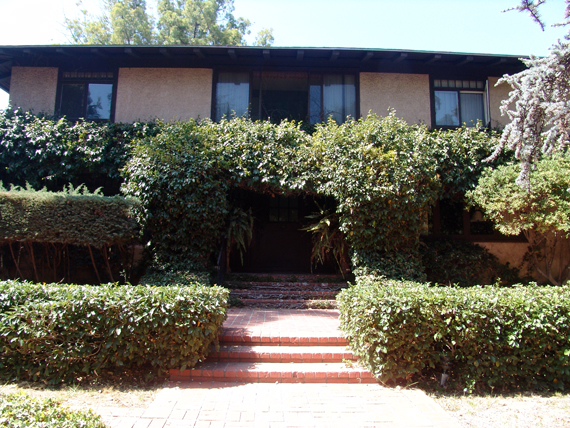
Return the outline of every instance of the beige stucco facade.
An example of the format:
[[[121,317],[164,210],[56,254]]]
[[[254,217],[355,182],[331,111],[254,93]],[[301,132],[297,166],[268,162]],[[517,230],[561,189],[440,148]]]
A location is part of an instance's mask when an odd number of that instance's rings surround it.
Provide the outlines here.
[[[211,111],[212,79],[213,73],[211,69],[170,68],[120,68],[118,77],[115,117],[115,122],[131,122],[140,120],[144,121],[158,118],[166,121],[181,120],[187,120],[191,118],[209,118]]]
[[[488,86],[489,95],[491,127],[496,128],[503,128],[510,120],[507,115],[502,116],[500,110],[501,102],[509,98],[509,93],[512,89],[507,83],[503,83],[498,86],[495,86],[500,77],[489,77],[488,80],[489,88]]]
[[[411,124],[424,123],[431,127],[430,90],[429,75],[417,74],[377,73],[366,72],[360,74],[360,97],[361,113],[364,117],[370,112],[383,116],[387,115],[390,108],[395,109],[397,116],[402,118]]]
[[[10,86],[10,105],[15,108],[18,107],[25,111],[30,110],[37,114],[40,113],[54,114],[58,76],[58,68],[48,67],[24,67],[14,66],[12,72]]]

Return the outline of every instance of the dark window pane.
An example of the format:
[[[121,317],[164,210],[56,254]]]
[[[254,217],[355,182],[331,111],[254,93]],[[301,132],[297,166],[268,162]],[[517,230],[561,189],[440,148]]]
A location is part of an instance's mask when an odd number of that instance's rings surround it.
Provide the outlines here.
[[[461,119],[461,123],[465,123],[469,126],[475,126],[478,120],[484,122],[484,116],[483,93],[460,93]]]
[[[356,80],[354,75],[344,75],[344,109],[343,122],[349,116],[356,119]]]
[[[318,123],[322,121],[321,115],[322,109],[322,89],[321,85],[313,85],[313,83],[310,87],[310,124],[314,124]]]
[[[299,121],[303,121],[307,119],[308,115],[308,94],[309,90],[308,81],[308,74],[303,72],[262,72],[261,91],[261,107],[260,118],[264,120],[270,119],[272,123],[278,123],[285,119]]]
[[[289,221],[293,222],[297,222],[298,220],[298,209],[294,208],[296,209],[291,209],[289,215]]]
[[[109,120],[111,116],[112,91],[113,85],[111,84],[96,84],[90,83],[88,87],[87,110],[86,115],[87,119],[104,119]]]
[[[247,115],[249,99],[249,73],[221,72],[218,76],[218,81],[216,87],[216,105],[215,120],[221,120],[223,116],[231,117],[234,115],[239,116],[243,116]]]
[[[453,91],[434,91],[435,101],[435,109],[436,125],[441,126],[459,126],[458,97],[458,93]]]
[[[271,222],[275,222],[279,221],[279,210],[275,208],[271,208],[270,210],[269,221]]]
[[[85,117],[84,104],[84,98],[85,84],[62,84],[60,115],[73,118]]]
[[[464,233],[463,226],[463,203],[459,201],[455,201],[450,199],[444,199],[440,201],[440,211],[441,233],[445,235],[461,235]]]

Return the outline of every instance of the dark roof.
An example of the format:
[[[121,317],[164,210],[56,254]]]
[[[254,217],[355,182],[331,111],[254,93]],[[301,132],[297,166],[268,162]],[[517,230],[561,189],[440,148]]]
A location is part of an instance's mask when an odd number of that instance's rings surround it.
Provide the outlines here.
[[[525,68],[518,56],[382,49],[338,48],[223,46],[142,46],[52,45],[48,46],[0,46],[0,88],[9,91],[12,66],[59,67],[70,71],[104,69],[124,67],[182,67],[205,68],[227,67],[300,68],[319,68],[324,69],[341,68],[364,72],[388,72],[429,74],[459,78],[481,78],[515,73]]]

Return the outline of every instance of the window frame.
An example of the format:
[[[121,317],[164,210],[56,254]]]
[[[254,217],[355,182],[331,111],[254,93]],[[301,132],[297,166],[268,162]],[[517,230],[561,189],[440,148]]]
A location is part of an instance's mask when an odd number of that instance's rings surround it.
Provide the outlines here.
[[[354,76],[355,92],[355,121],[361,117],[360,106],[360,73],[358,69],[344,68],[339,69],[329,68],[319,68],[319,69],[303,67],[299,68],[285,67],[274,68],[274,67],[255,68],[247,67],[223,67],[214,69],[212,84],[211,115],[212,120],[217,121],[220,119],[216,118],[217,100],[217,91],[218,77],[220,73],[229,72],[241,73],[239,72],[249,72],[249,89],[248,112],[247,117],[253,120],[259,120],[251,117],[251,104],[253,96],[253,84],[254,72],[258,72],[262,74],[264,72],[300,72],[307,73],[308,82],[307,101],[307,117],[303,120],[303,124],[310,125],[310,106],[311,102],[310,93],[310,89],[311,75],[339,74],[344,76],[350,74]],[[321,89],[321,110],[322,108],[322,100],[323,94]],[[261,95],[259,98],[259,104],[263,103]],[[320,115],[322,118],[322,110]]]
[[[451,78],[448,76],[444,77],[436,76],[431,76],[430,81],[430,105],[432,129],[457,129],[464,125],[461,116],[461,93],[470,94],[481,94],[483,103],[483,119],[482,117],[483,127],[490,127],[490,121],[489,99],[488,86],[488,79],[479,77],[459,77]],[[440,91],[443,92],[451,92],[457,94],[459,125],[438,125],[436,121],[436,98],[435,93]],[[464,88],[435,86],[435,80],[469,81],[482,82],[482,88]]]
[[[77,117],[65,116],[67,120],[74,121],[83,120],[92,122],[113,123],[115,119],[115,112],[117,91],[118,69],[90,70],[61,70],[60,68],[59,72],[56,99],[55,103],[56,107],[54,110],[57,117],[64,117],[61,113],[61,109],[63,86],[66,84],[81,84],[85,85],[94,84],[112,84],[111,104],[110,115],[109,119],[87,119],[87,103],[88,91],[84,90],[84,98],[83,115]],[[97,73],[111,73],[113,77],[93,77],[89,76],[73,77],[67,77],[66,73],[82,73],[86,74]]]

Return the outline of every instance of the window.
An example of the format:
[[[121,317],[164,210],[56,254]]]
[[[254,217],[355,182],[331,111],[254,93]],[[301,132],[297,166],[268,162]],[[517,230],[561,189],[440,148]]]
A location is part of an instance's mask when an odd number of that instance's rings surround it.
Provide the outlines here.
[[[460,126],[464,123],[468,126],[475,126],[479,119],[483,124],[488,124],[488,119],[486,97],[486,86],[484,81],[466,80],[434,79],[434,100],[435,126],[442,127],[456,127]]]
[[[520,236],[506,236],[495,230],[493,223],[484,219],[484,213],[479,209],[471,207],[469,210],[465,210],[465,205],[462,197],[458,196],[454,198],[445,198],[437,201],[429,213],[425,230],[427,236],[437,238],[441,237],[466,239],[475,242],[500,241],[524,241],[524,237]]]
[[[270,120],[276,124],[285,119],[305,122],[313,124],[326,120],[331,117],[338,123],[344,122],[347,116],[357,117],[356,100],[356,76],[352,74],[316,74],[307,72],[273,71],[253,72],[218,72],[215,88],[215,104],[213,110],[215,120],[220,120],[225,116],[248,116],[255,120]]]
[[[62,75],[59,94],[58,111],[60,116],[65,116],[70,119],[75,119],[84,118],[90,120],[104,120],[108,121],[112,119],[113,90],[114,86],[114,74],[111,72],[64,72]]]

